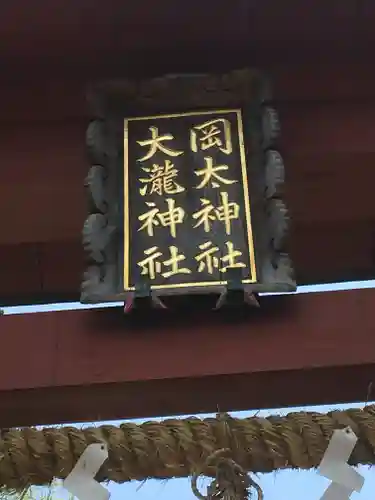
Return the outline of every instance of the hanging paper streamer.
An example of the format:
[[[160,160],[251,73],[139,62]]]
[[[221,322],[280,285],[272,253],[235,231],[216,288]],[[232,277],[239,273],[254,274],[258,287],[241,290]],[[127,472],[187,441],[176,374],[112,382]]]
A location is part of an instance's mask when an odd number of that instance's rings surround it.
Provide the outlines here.
[[[318,469],[319,474],[333,481],[321,497],[321,500],[348,500],[351,494],[355,491],[359,493],[363,487],[364,481],[364,477],[359,474],[353,467],[349,466],[347,462],[353,450],[358,439],[354,432],[348,427],[344,429],[334,431],[332,437]]]
[[[96,443],[88,446],[82,454],[75,466],[63,483],[64,488],[80,500],[109,500],[110,496],[110,492],[94,479],[95,477],[101,467],[108,457],[108,450],[106,445],[102,443]]]

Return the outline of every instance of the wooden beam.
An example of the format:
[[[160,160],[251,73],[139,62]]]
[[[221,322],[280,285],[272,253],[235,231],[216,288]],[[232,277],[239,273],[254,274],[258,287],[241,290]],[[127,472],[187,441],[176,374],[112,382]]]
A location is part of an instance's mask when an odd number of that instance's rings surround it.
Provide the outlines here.
[[[1,57],[14,57],[15,62],[21,58],[62,58],[62,63],[68,59],[77,63],[77,56],[82,58],[115,52],[146,48],[168,49],[170,45],[191,43],[197,46],[208,41],[212,43],[228,40],[228,28],[234,41],[243,41],[247,21],[241,0],[222,0],[217,2],[215,7],[216,21],[212,23],[212,7],[197,0],[192,0],[187,3],[182,2],[177,9],[173,0],[164,0],[157,5],[145,0],[141,0],[136,4],[119,0],[109,0],[104,4],[99,0],[56,0],[53,6],[46,0],[34,0],[30,2],[23,0],[17,0],[2,13],[0,27],[4,43],[0,50]],[[194,35],[189,27],[193,22],[195,26]],[[28,37],[29,43],[24,41]]]
[[[355,2],[343,2],[339,0],[329,2],[306,0],[298,5],[292,0],[265,0],[260,3],[237,0],[219,0],[215,5],[215,23],[212,22],[212,6],[198,0],[180,2],[177,9],[174,0],[161,0],[157,5],[145,0],[139,0],[137,4],[119,0],[109,0],[104,4],[98,0],[55,0],[53,6],[46,0],[14,0],[11,4],[2,10],[0,27],[3,43],[0,50],[1,58],[13,58],[15,64],[20,60],[49,58],[51,62],[58,59],[61,66],[66,60],[73,62],[115,54],[126,62],[129,58],[129,50],[150,51],[151,47],[166,51],[171,47],[196,49],[196,57],[200,58],[203,48],[209,44],[219,49],[219,56],[222,60],[229,59],[228,40],[237,47],[271,47],[270,54],[275,53],[281,44],[284,51],[294,52],[309,47],[324,49],[323,55],[328,52],[353,49],[373,40],[373,26],[374,13],[369,0],[362,2],[362,9],[358,8]],[[206,66],[214,56],[212,51],[210,57],[206,57]],[[195,31],[190,30],[193,22]]]
[[[28,72],[28,80],[43,67],[66,78],[74,65],[74,72],[90,67],[94,73],[104,61],[118,61],[131,73],[157,70],[168,71],[199,71],[230,64],[248,64],[250,54],[257,65],[289,59],[310,61],[327,59],[335,63],[340,57],[343,62],[362,60],[368,60],[374,38],[373,26],[375,15],[371,0],[363,0],[359,8],[355,2],[305,0],[299,4],[292,0],[265,0],[261,3],[238,0],[221,0],[215,3],[216,21],[212,24],[212,6],[198,1],[180,2],[177,10],[172,0],[161,0],[156,7],[147,0],[140,0],[135,4],[128,1],[110,0],[104,4],[98,0],[57,0],[52,7],[47,0],[15,0],[1,12],[0,27],[3,43],[0,49],[4,78],[11,78],[18,72],[19,77]],[[194,32],[189,28],[194,23]],[[185,68],[188,61],[190,68]]]
[[[294,405],[346,402],[366,399],[375,371],[375,338],[373,334],[375,290],[264,297],[261,310],[222,315],[204,310],[204,300],[194,301],[194,307],[202,306],[200,310],[190,308],[176,314],[164,313],[124,317],[121,309],[57,312],[0,317],[4,356],[0,365],[0,427],[104,419],[156,416],[190,413],[248,409]]]
[[[372,77],[364,78],[366,67],[360,65],[344,68],[338,65],[330,69],[326,67],[319,74],[317,68],[281,66],[273,68],[282,125],[282,150],[287,172],[286,197],[293,221],[291,251],[299,284],[373,278],[375,206],[371,201],[375,176],[374,165],[375,71],[368,72]],[[0,304],[15,304],[78,299],[84,259],[81,242],[81,230],[86,214],[86,198],[82,182],[89,168],[84,148],[84,134],[89,117],[85,116],[84,89],[83,81],[78,79],[63,87],[56,82],[42,86],[35,94],[35,100],[24,86],[4,87],[4,123],[0,118],[2,162],[9,167],[4,170],[0,187],[0,213],[10,215],[3,218],[0,239]],[[14,120],[9,102],[18,103],[14,108]],[[316,74],[326,85],[319,86]]]
[[[79,300],[79,289],[84,267],[84,253],[79,239],[38,244],[29,244],[0,246],[0,300],[3,305],[50,303]],[[373,227],[371,222],[354,222],[343,224],[327,223],[303,226],[294,224],[291,242],[291,251],[299,284],[310,284],[371,279],[374,275],[374,269],[372,248],[374,248]]]
[[[91,118],[85,97],[90,82],[100,79],[119,77],[129,77],[129,70],[119,65],[117,61],[112,61],[110,65],[102,66],[103,61],[97,59],[95,69],[91,74],[87,69],[83,70],[80,65],[76,70],[65,75],[64,80],[50,72],[31,72],[26,86],[23,78],[10,82],[2,81],[0,92],[0,103],[1,107],[0,124],[5,124],[6,128],[14,126],[39,125],[44,122],[48,125],[66,122],[84,123]],[[249,55],[246,61],[236,63],[233,67],[251,66],[260,68],[268,74],[272,83],[275,99],[280,104],[285,103],[286,113],[292,104],[303,106],[309,103],[323,103],[327,101],[337,105],[345,102],[352,106],[356,101],[365,106],[373,101],[375,96],[375,69],[366,62],[339,63],[335,62],[328,64],[320,63],[316,64],[299,61],[289,62],[282,60],[275,63],[269,62],[265,58],[257,64]],[[190,68],[184,68],[182,72],[188,72]]]
[[[295,222],[302,225],[332,222],[339,224],[344,222],[370,220],[375,217],[375,207],[370,202],[375,175],[373,167],[374,159],[375,130],[373,124],[375,117],[375,99],[369,102],[289,102],[279,106],[282,126],[282,148],[287,171],[287,199]],[[3,219],[0,235],[0,245],[24,243],[42,243],[75,239],[79,238],[86,212],[86,199],[83,182],[89,167],[86,157],[84,137],[88,119],[54,122],[22,123],[1,126],[0,145],[4,164],[13,166],[4,170],[0,187],[0,212],[12,215]],[[317,203],[317,189],[319,189],[319,203]],[[350,203],[342,201],[350,199]]]

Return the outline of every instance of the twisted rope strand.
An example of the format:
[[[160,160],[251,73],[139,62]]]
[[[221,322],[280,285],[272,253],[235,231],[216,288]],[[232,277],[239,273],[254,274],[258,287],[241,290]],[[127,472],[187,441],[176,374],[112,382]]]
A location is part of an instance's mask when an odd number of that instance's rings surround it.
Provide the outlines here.
[[[350,459],[351,465],[366,464],[375,464],[375,405],[359,409],[332,412],[325,414],[303,412],[293,413],[283,417],[271,416],[267,418],[253,417],[245,419],[238,419],[225,415],[203,420],[193,417],[182,420],[171,419],[160,422],[147,422],[143,424],[126,423],[118,427],[112,426],[90,427],[82,430],[73,427],[47,428],[40,430],[29,428],[8,430],[0,440],[0,487],[22,489],[27,485],[41,485],[50,483],[55,478],[66,478],[88,444],[107,441],[109,449],[109,458],[98,475],[98,481],[110,480],[120,483],[132,480],[143,480],[149,478],[161,479],[190,476],[198,470],[210,477],[213,473],[206,463],[208,457],[220,449],[229,448],[233,460],[246,471],[261,473],[287,468],[310,469],[318,466],[326,449],[333,430],[350,426],[359,439]]]

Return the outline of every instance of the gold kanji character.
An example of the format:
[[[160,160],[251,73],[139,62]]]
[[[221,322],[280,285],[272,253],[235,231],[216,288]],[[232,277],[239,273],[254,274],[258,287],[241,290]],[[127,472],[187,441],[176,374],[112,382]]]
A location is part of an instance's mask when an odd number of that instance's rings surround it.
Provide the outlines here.
[[[200,199],[202,207],[201,210],[197,211],[191,216],[198,221],[193,227],[196,228],[203,224],[204,231],[209,233],[211,225],[210,227],[210,222],[216,220],[215,213],[215,209],[210,200],[203,198]]]
[[[175,200],[171,198],[166,198],[167,207],[167,211],[161,212],[154,202],[146,202],[146,204],[150,209],[150,210],[140,215],[138,219],[142,224],[138,230],[139,231],[146,229],[148,236],[154,236],[154,226],[158,226],[169,227],[171,236],[175,238],[176,236],[176,225],[182,223],[184,218],[185,213],[183,209],[175,206]]]
[[[179,263],[187,258],[182,254],[178,254],[178,248],[174,246],[169,247],[170,254],[170,258],[163,263],[165,267],[171,267],[170,271],[165,272],[161,274],[164,278],[168,278],[174,275],[179,274],[190,274],[191,270],[187,268],[179,267]]]
[[[241,262],[236,262],[236,258],[241,257],[242,252],[235,250],[232,242],[225,242],[228,252],[227,254],[219,259],[215,254],[219,251],[219,247],[212,245],[214,244],[210,241],[203,244],[199,245],[199,249],[203,251],[194,258],[198,263],[198,272],[206,271],[209,274],[213,274],[214,269],[219,269],[220,261],[225,265],[220,268],[220,272],[226,272],[228,268],[242,268],[247,266]]]
[[[162,256],[162,253],[159,251],[157,245],[148,249],[144,250],[144,254],[146,255],[146,258],[137,264],[141,267],[141,275],[148,275],[151,281],[156,278],[156,274],[160,274],[162,269],[162,263],[157,259]]]
[[[243,268],[247,266],[242,262],[236,262],[236,258],[241,257],[243,253],[239,251],[234,249],[234,244],[229,241],[225,243],[227,247],[228,253],[224,256],[221,259],[222,263],[227,264],[221,268],[220,271],[222,272],[226,272],[228,268]]]
[[[216,172],[225,171],[229,169],[228,165],[218,165],[214,166],[213,159],[212,157],[205,157],[204,160],[206,165],[203,169],[195,171],[194,172],[198,177],[203,176],[201,183],[195,188],[198,189],[205,187],[210,181],[211,187],[215,188],[220,187],[220,183],[227,185],[229,185],[237,182],[237,180],[232,180],[226,179],[221,176]]]
[[[146,167],[142,167],[142,170],[149,174],[149,178],[141,178],[138,180],[145,185],[139,189],[141,196],[146,196],[148,187],[150,187],[149,194],[156,193],[160,195],[168,194],[167,195],[177,194],[186,190],[185,188],[178,184],[175,179],[178,175],[178,171],[171,162],[170,160],[165,160],[164,166],[155,164],[150,168]]]
[[[219,258],[213,254],[219,251],[219,247],[211,246],[213,245],[211,241],[199,245],[198,248],[203,251],[194,258],[198,263],[198,272],[201,272],[205,270],[209,274],[213,274],[214,270],[219,268]]]
[[[202,198],[201,199],[202,208],[191,216],[198,221],[194,227],[195,228],[203,224],[204,231],[209,232],[211,228],[211,221],[217,220],[224,222],[227,236],[231,234],[231,220],[238,219],[240,206],[237,203],[228,201],[228,192],[219,192],[222,200],[222,204],[215,208],[208,199]]]
[[[158,127],[151,126],[149,129],[151,132],[151,139],[142,140],[136,142],[141,146],[149,146],[149,150],[147,154],[138,160],[140,162],[145,161],[149,159],[159,150],[166,154],[170,156],[175,157],[182,155],[184,151],[173,150],[162,144],[163,141],[169,141],[174,139],[174,136],[170,134],[159,135]]]
[[[178,248],[174,246],[169,246],[170,258],[164,261],[159,258],[162,257],[162,253],[157,246],[155,246],[143,251],[147,258],[137,263],[141,268],[141,275],[148,275],[151,280],[155,279],[157,274],[160,274],[162,277],[167,278],[177,274],[189,274],[192,272],[187,268],[179,267],[180,262],[187,258],[182,253],[178,254]],[[163,272],[162,273],[163,267],[169,267],[170,271]]]
[[[198,152],[198,141],[200,144],[200,149],[204,151],[212,147],[218,147],[220,151],[228,155],[231,154],[233,149],[231,137],[230,122],[222,118],[211,120],[199,125],[193,127],[190,132],[190,144],[193,152]]]

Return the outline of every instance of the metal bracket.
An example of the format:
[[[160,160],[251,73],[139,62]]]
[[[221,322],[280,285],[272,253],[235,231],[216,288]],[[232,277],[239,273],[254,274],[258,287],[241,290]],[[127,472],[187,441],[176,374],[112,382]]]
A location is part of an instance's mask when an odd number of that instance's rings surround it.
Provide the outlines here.
[[[250,286],[242,283],[242,270],[239,268],[229,268],[226,272],[227,284],[224,291],[220,295],[216,304],[215,309],[219,309],[225,305],[228,306],[238,306],[245,303],[246,304],[255,307],[259,307],[259,303],[254,293],[250,290]]]
[[[151,288],[150,281],[148,277],[140,276],[135,285],[134,298],[135,300],[139,298],[151,298]]]
[[[150,309],[153,308],[165,309],[167,308],[158,296],[151,289],[150,279],[146,276],[140,276],[137,281],[135,285],[135,289],[133,297],[133,307],[136,308]]]

